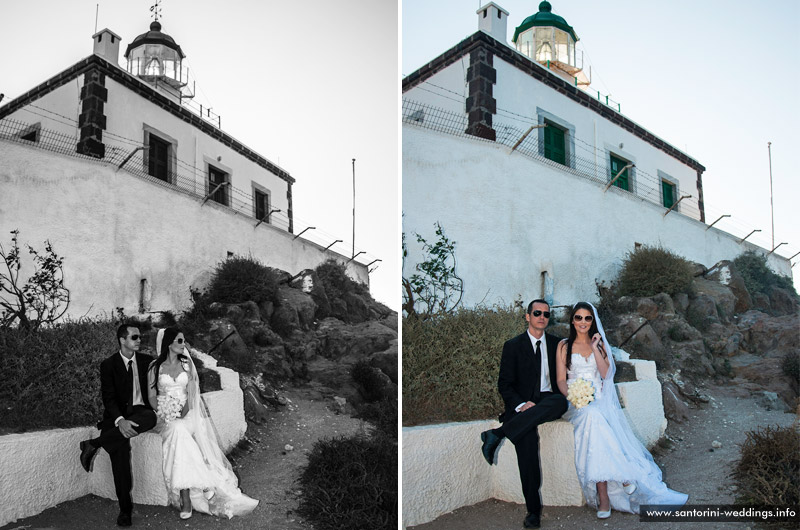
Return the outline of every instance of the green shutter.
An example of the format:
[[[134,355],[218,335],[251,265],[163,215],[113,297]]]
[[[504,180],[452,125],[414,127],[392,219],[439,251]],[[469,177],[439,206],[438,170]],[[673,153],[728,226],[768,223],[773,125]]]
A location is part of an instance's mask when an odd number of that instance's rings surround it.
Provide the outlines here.
[[[610,154],[610,174],[609,179],[614,178],[621,169],[629,163]],[[629,169],[625,169],[621,176],[614,182],[614,185],[627,191],[630,191],[629,182]]]
[[[675,202],[675,186],[667,181],[662,180],[662,191],[663,203],[664,207],[668,208],[672,207]]]
[[[549,122],[545,122],[547,126],[544,129],[544,156],[548,159],[566,166],[565,134],[563,130],[555,126]]]

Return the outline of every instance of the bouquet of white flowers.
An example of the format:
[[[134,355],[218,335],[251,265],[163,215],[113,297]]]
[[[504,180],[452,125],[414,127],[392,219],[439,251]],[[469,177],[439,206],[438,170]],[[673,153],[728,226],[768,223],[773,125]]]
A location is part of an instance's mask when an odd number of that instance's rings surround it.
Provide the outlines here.
[[[567,398],[577,410],[587,405],[593,401],[595,396],[595,390],[591,382],[579,377],[570,384],[569,383]]]
[[[186,400],[169,394],[161,394],[157,396],[158,408],[156,414],[167,423],[168,423],[180,417],[182,409]]]

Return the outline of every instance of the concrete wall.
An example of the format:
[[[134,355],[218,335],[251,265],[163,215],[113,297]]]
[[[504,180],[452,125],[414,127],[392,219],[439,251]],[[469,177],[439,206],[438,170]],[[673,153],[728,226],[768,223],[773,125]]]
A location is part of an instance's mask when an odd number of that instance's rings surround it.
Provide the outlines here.
[[[613,187],[604,193],[602,185],[516,153],[509,154],[509,148],[488,142],[457,137],[408,124],[403,124],[403,228],[410,254],[404,259],[403,274],[407,277],[412,274],[414,265],[422,261],[422,253],[412,234],[416,232],[435,242],[434,223],[440,222],[447,236],[456,243],[457,274],[464,279],[464,305],[510,303],[519,297],[526,302],[542,295],[542,273],[546,271],[553,282],[553,304],[558,305],[597,299],[596,281],[610,281],[615,278],[626,255],[637,243],[662,246],[690,260],[710,266],[723,259],[732,259],[747,250],[764,250],[736,237],[679,214],[664,215],[664,208]],[[767,262],[778,273],[791,276],[789,261],[772,253]]]
[[[90,494],[116,500],[109,456],[104,450],[97,451],[92,473],[86,473],[79,462],[79,442],[98,436],[100,431],[93,427],[78,427],[0,436],[0,526],[24,517],[35,515],[60,503]],[[247,426],[244,416],[242,391],[239,386],[238,373],[225,368],[218,368],[212,358],[195,350],[193,354],[201,357],[206,366],[219,371],[222,390],[203,394],[225,451],[231,449],[243,436]],[[167,496],[161,465],[161,436],[155,433],[149,432],[133,438],[131,459],[134,480],[133,501],[140,504],[167,505]]]
[[[501,444],[496,466],[488,466],[481,453],[480,432],[499,426],[498,421],[488,420],[403,428],[403,450],[402,467],[403,487],[402,510],[404,527],[426,523],[463,506],[469,506],[490,498],[523,504],[524,500],[521,489],[515,451],[512,444],[506,440]],[[540,458],[543,480],[541,491],[543,504],[553,506],[579,506],[585,504],[574,466],[574,441],[572,424],[563,419],[540,426]],[[655,377],[655,365],[654,361],[632,360],[638,381],[616,384],[624,411],[636,435],[649,448],[664,434],[667,423],[664,416],[660,384]]]
[[[111,314],[116,307],[123,307],[128,314],[137,313],[140,304],[141,281],[146,280],[146,310],[184,310],[190,305],[190,287],[205,287],[214,267],[230,253],[254,257],[266,264],[293,273],[312,268],[331,257],[345,263],[346,258],[278,228],[265,224],[255,227],[256,221],[209,201],[202,206],[199,200],[170,187],[131,175],[106,164],[59,155],[33,147],[0,140],[0,242],[6,247],[10,240],[9,232],[17,227],[20,231],[20,244],[26,261],[22,273],[26,277],[32,269],[24,244],[42,249],[44,240],[50,240],[56,253],[64,258],[65,283],[72,295],[69,314],[73,316]],[[350,276],[368,285],[369,280],[366,267],[353,261],[346,268]]]

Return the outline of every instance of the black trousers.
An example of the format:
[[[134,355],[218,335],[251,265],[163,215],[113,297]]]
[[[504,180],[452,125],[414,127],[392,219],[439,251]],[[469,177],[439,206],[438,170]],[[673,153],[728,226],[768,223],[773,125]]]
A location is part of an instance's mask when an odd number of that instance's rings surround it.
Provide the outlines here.
[[[102,430],[100,436],[89,441],[96,447],[101,447],[109,453],[116,492],[121,512],[131,514],[133,505],[131,495],[133,484],[130,456],[130,439],[124,437],[118,427]],[[157,418],[154,411],[144,406],[136,405],[130,414],[125,415],[125,419],[132,421],[139,425],[133,428],[140,434],[152,429],[156,424]]]
[[[508,439],[514,444],[517,456],[522,489],[528,513],[541,515],[542,504],[540,495],[541,481],[541,469],[539,457],[539,437],[537,428],[540,424],[558,419],[567,411],[568,405],[566,398],[561,393],[543,392],[539,401],[536,405],[522,412],[516,413],[503,424],[503,431]]]

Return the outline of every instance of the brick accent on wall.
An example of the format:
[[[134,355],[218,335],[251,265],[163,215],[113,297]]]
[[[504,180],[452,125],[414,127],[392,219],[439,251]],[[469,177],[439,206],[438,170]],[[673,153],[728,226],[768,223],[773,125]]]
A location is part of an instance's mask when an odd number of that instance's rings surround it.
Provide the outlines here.
[[[700,221],[705,222],[704,202],[703,193],[702,177],[703,171],[699,169],[697,171],[697,182],[698,202],[698,206],[700,214]]]
[[[493,55],[488,48],[480,46],[470,51],[470,65],[467,71],[467,81],[469,89],[469,95],[466,100],[466,111],[468,115],[468,126],[465,132],[471,135],[495,141],[496,133],[492,126],[492,119],[496,111],[496,101],[493,95],[493,87],[497,80],[496,70],[493,66]]]
[[[92,69],[84,73],[84,83],[80,93],[82,108],[79,118],[80,139],[77,145],[77,152],[86,155],[98,158],[104,158],[105,152],[105,146],[102,140],[102,134],[106,127],[106,117],[104,113],[104,105],[108,97],[108,91],[105,87],[105,75],[98,69]]]
[[[287,195],[288,209],[287,214],[289,221],[288,233],[293,233],[293,209],[292,186],[292,182],[288,182],[287,191]]]

